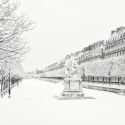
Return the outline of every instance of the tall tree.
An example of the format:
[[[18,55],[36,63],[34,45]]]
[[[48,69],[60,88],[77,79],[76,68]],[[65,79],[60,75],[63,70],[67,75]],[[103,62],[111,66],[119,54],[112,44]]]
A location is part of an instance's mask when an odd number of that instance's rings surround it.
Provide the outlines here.
[[[33,22],[28,18],[24,15],[19,15],[16,13],[19,6],[19,4],[17,2],[13,3],[9,0],[1,0],[0,3],[0,62],[9,62],[22,61],[23,54],[24,55],[27,51],[26,42],[24,40],[22,36],[24,32],[31,30],[33,27]]]

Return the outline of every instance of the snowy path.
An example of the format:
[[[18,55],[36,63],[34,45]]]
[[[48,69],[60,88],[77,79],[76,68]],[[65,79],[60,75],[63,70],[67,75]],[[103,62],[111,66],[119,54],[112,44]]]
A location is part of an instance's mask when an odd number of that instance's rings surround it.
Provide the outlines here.
[[[84,92],[86,96],[91,96],[97,99],[93,99],[73,100],[56,100],[53,96],[61,92],[63,88],[64,87],[60,84],[56,83],[56,84],[45,81],[42,81],[33,79],[31,80],[25,80],[21,83],[19,87],[17,87],[13,88],[12,92],[12,96],[9,100],[7,96],[1,99],[0,100],[0,125],[71,125],[105,125],[121,125],[125,124],[124,111],[125,113],[125,96],[121,96],[113,93],[91,90],[84,89]]]

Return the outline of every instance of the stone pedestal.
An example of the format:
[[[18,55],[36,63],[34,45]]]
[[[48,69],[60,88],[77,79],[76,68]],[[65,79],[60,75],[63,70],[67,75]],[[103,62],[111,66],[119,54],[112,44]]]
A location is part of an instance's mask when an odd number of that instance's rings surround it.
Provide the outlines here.
[[[61,95],[63,98],[80,98],[84,97],[84,94],[82,88],[82,81],[80,79],[76,79],[70,78],[72,79],[65,79],[64,82],[64,89]]]

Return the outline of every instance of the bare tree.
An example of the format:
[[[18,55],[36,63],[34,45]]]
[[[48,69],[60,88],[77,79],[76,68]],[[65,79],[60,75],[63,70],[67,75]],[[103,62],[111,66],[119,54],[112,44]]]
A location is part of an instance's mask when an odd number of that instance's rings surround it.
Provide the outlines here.
[[[21,61],[23,56],[27,51],[26,43],[23,38],[22,36],[24,32],[31,30],[33,27],[33,22],[28,18],[24,15],[17,15],[16,12],[19,6],[19,4],[17,2],[13,3],[10,2],[10,0],[1,0],[0,3],[0,61],[4,62]]]

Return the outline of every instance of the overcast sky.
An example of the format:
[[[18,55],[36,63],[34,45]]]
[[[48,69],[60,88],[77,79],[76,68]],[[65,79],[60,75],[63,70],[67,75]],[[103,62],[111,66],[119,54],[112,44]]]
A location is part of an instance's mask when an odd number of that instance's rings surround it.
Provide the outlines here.
[[[48,65],[58,61],[69,53],[74,52],[81,49],[90,44],[100,40],[104,40],[108,38],[110,34],[110,31],[114,29],[119,26],[125,26],[125,4],[124,0],[17,0],[21,2],[20,10],[31,18],[32,20],[37,22],[36,24],[36,28],[28,33],[25,34],[26,39],[29,43],[29,44],[32,49],[27,55],[25,61],[23,62],[23,66],[26,72],[27,71],[31,71],[37,69],[41,69],[47,66]]]

